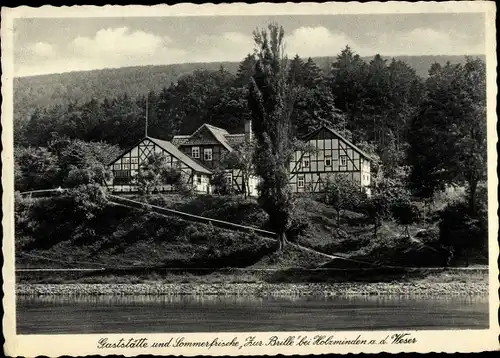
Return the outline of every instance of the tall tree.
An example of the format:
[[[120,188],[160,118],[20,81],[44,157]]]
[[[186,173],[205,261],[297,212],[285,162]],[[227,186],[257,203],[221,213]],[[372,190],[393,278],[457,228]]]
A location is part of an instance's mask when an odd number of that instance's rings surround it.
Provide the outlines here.
[[[451,142],[452,164],[451,171],[455,182],[465,182],[467,186],[469,210],[474,214],[476,213],[476,196],[478,184],[487,178],[487,149],[486,94],[486,72],[484,62],[478,58],[468,58],[463,66],[457,64],[456,69],[455,83],[453,85],[453,101],[456,124],[451,126],[452,135],[455,139]]]
[[[310,56],[303,66],[303,85],[307,88],[313,88],[323,83],[323,75],[322,71]]]
[[[364,108],[365,96],[365,86],[367,74],[367,65],[359,55],[354,53],[348,45],[336,58],[332,64],[329,76],[329,82],[335,101],[336,107],[340,109],[346,115],[352,131],[358,133],[357,138],[363,140],[368,140],[365,136],[366,129]]]
[[[269,24],[268,31],[264,29],[254,32],[254,39],[258,49],[256,69],[251,83],[248,100],[253,119],[256,144],[256,149],[254,155],[256,174],[262,178],[259,187],[259,203],[269,216],[269,221],[279,238],[280,250],[286,242],[286,234],[291,224],[291,215],[294,205],[292,193],[289,184],[289,165],[293,151],[293,139],[291,133],[291,114],[294,106],[295,92],[287,82],[287,60],[283,52],[284,29],[276,24]]]
[[[239,87],[245,87],[249,84],[254,73],[255,68],[256,60],[255,54],[248,54],[240,63],[237,71],[236,76],[234,83],[234,86]]]
[[[335,100],[329,88],[322,86],[318,86],[313,88],[303,88],[298,89],[297,99],[294,108],[292,116],[292,121],[296,136],[300,137],[324,125],[337,130],[349,137],[347,133],[345,117],[341,111],[335,107]]]
[[[297,53],[294,58],[290,61],[289,65],[288,76],[288,82],[297,86],[303,86],[304,84],[304,63],[303,61]]]
[[[411,133],[408,159],[412,167],[411,180],[415,188],[429,197],[436,187],[442,187],[445,183],[454,184],[466,183],[469,196],[469,208],[474,214],[476,202],[476,192],[479,183],[486,179],[486,88],[485,65],[481,60],[468,58],[465,65],[453,65],[449,63],[444,66],[433,66],[430,71],[430,75],[426,82],[427,95],[421,106],[419,114],[414,121]]]
[[[210,102],[210,106],[207,111],[204,121],[210,124],[221,127],[231,132],[242,132],[244,129],[244,125],[245,119],[250,118],[250,112],[247,105],[248,89],[247,87],[234,87],[230,86],[221,90],[220,95],[216,97]]]

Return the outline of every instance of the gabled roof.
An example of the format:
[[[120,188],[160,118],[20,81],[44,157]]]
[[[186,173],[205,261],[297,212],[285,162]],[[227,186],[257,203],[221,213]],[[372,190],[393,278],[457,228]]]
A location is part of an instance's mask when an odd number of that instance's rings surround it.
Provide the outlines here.
[[[107,165],[111,165],[114,163],[141,143],[146,139],[151,141],[168,152],[174,157],[181,161],[192,169],[198,172],[211,175],[212,173],[210,170],[190,157],[183,153],[174,145],[170,142],[163,140],[146,136],[139,141],[128,149],[124,151],[112,161]]]
[[[373,158],[354,144],[349,140],[345,138],[345,137],[335,130],[329,127],[325,126],[321,126],[321,127],[307,134],[301,139],[305,141],[308,140],[312,138],[316,135],[322,130],[324,129],[328,131],[334,135],[335,136],[347,143],[350,147],[356,151],[362,156],[369,160],[373,161]]]
[[[194,139],[197,133],[204,129],[208,130],[217,142],[224,146],[228,151],[233,151],[232,145],[233,146],[242,142],[243,140],[240,138],[244,138],[244,134],[229,134],[225,129],[221,128],[205,123],[196,130],[193,134],[189,135],[182,135],[176,136],[171,140],[176,146],[189,145],[192,138],[194,142]]]
[[[150,140],[170,153],[170,154],[178,159],[197,172],[208,174],[213,174],[210,170],[187,155],[183,153],[174,145],[171,142],[155,138],[149,137],[145,137]]]

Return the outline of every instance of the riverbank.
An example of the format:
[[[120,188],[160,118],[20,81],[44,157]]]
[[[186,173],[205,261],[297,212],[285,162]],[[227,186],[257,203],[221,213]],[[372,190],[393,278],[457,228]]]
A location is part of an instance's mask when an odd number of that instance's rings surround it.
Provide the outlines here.
[[[220,296],[233,295],[263,297],[310,296],[353,296],[376,295],[406,295],[445,296],[456,295],[467,296],[488,295],[488,276],[487,271],[462,272],[442,272],[429,275],[419,278],[410,278],[406,281],[376,282],[337,282],[275,283],[252,281],[247,277],[246,282],[238,282],[222,275],[216,277],[200,276],[196,279],[189,280],[184,276],[183,283],[180,279],[174,282],[170,276],[170,283],[164,280],[130,283],[93,283],[53,284],[21,283],[16,285],[16,295],[64,295],[68,296],[89,295],[93,296],[106,295],[216,295]]]

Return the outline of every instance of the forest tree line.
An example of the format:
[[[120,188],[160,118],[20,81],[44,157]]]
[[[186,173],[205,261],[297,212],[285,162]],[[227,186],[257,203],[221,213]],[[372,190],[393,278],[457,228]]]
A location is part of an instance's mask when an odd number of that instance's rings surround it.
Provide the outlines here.
[[[426,80],[418,76],[412,68],[402,61],[386,61],[378,54],[368,63],[346,46],[331,65],[330,71],[326,73],[310,58],[304,59],[297,55],[289,61],[287,80],[297,91],[291,119],[294,135],[299,138],[323,124],[336,129],[365,150],[379,158],[387,175],[394,175],[402,165],[417,168],[412,178],[415,191],[424,196],[431,194],[433,184],[463,182],[473,189],[484,177],[484,171],[486,127],[485,118],[485,69],[482,59],[468,58],[465,64],[432,65]],[[15,124],[15,143],[17,147],[48,147],[53,138],[78,139],[89,142],[104,142],[124,149],[132,145],[145,135],[146,100],[148,104],[148,135],[168,140],[177,134],[190,134],[204,122],[224,128],[231,132],[243,132],[244,119],[252,116],[247,103],[249,81],[254,72],[257,59],[255,54],[250,54],[241,61],[235,76],[221,67],[218,71],[198,70],[183,76],[160,92],[150,92],[148,96],[131,97],[125,94],[115,98],[93,99],[87,102],[36,109],[28,121]],[[472,169],[465,174],[462,169]]]

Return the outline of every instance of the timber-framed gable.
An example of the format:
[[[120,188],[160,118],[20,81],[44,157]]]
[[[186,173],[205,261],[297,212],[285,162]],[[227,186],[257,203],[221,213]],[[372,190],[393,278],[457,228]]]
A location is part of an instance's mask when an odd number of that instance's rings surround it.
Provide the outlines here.
[[[123,153],[110,163],[109,165],[114,177],[105,184],[115,192],[133,192],[138,190],[133,180],[139,173],[142,164],[154,153],[160,153],[164,155],[168,166],[179,170],[186,179],[187,184],[196,191],[201,192],[209,192],[209,179],[212,172],[180,151],[171,142],[149,137],[144,137],[135,145]],[[162,191],[174,191],[173,186],[165,184],[158,188]]]
[[[334,178],[339,175],[345,176],[362,187],[367,187],[370,183],[370,176],[369,165],[371,157],[339,133],[330,128],[323,126],[303,137],[302,140],[312,149],[308,150],[298,150],[293,154],[293,158],[290,164],[290,183],[293,192],[321,192],[328,178]]]

